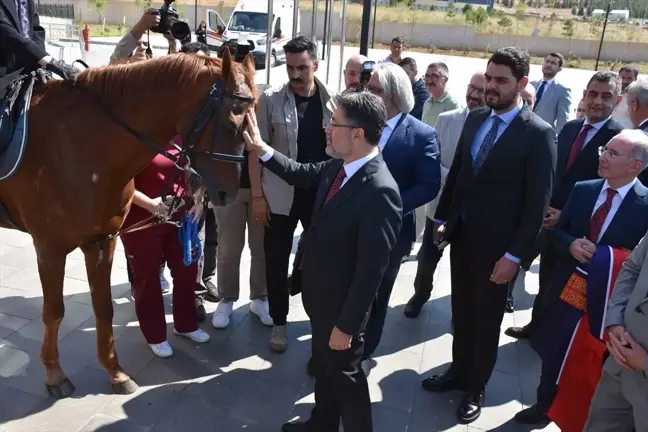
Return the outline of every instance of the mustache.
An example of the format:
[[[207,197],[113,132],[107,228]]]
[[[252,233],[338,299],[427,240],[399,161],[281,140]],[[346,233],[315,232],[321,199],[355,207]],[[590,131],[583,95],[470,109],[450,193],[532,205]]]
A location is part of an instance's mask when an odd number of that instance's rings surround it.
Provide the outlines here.
[[[288,80],[291,82],[300,82],[300,83],[304,81],[300,78],[292,78]]]

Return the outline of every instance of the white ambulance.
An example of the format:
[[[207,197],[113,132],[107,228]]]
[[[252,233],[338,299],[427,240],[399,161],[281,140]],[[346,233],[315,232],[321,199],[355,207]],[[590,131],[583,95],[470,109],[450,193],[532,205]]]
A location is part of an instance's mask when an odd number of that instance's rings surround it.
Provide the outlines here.
[[[268,9],[267,0],[239,0],[227,24],[223,20],[218,13],[212,10],[207,10],[207,44],[214,49],[220,47],[223,43],[236,40],[239,47],[239,52],[244,52],[248,50],[253,54],[257,65],[264,65],[266,58],[267,30],[268,20]],[[300,25],[299,12],[297,23],[293,23],[294,0],[273,0],[272,36],[271,67],[279,61],[285,60],[285,54],[282,47],[292,38],[293,25],[297,25],[297,35],[300,31]]]

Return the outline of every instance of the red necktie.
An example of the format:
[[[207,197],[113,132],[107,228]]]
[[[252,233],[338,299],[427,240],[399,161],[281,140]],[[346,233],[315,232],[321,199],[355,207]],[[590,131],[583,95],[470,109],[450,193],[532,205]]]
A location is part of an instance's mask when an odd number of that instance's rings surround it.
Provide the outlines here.
[[[339,191],[345,178],[346,174],[345,170],[343,165],[339,171],[330,188],[326,196],[323,206],[327,204]],[[300,259],[298,268],[301,270],[303,266],[304,253],[303,251]]]
[[[325,199],[324,206],[338,193],[341,188],[343,182],[346,175],[346,173],[343,166],[342,166],[339,171],[330,188]]]
[[[590,221],[590,240],[595,243],[598,243],[598,239],[602,228],[611,208],[613,198],[617,193],[615,189],[608,188],[606,201],[601,205],[598,208],[594,213]]]
[[[566,170],[570,168],[577,158],[581,152],[581,151],[584,146],[586,137],[588,133],[594,126],[587,124],[582,127],[583,128],[579,134],[570,151],[569,156],[566,167]]]

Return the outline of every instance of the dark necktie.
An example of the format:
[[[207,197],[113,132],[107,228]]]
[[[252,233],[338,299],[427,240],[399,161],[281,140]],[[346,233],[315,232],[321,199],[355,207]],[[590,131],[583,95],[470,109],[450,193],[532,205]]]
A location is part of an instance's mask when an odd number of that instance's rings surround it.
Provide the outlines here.
[[[339,171],[330,188],[326,196],[323,206],[325,206],[339,191],[346,176],[346,173],[343,165]],[[301,259],[300,259],[298,267],[301,270],[303,267],[303,263],[305,252],[302,251]]]
[[[489,153],[494,146],[497,138],[498,129],[499,125],[502,121],[500,117],[496,116],[492,116],[492,124],[491,128],[484,138],[482,143],[473,162],[473,173],[476,174],[480,169],[484,163],[487,158]]]
[[[536,96],[536,101],[534,107],[534,111],[539,105],[544,92],[546,87],[547,83],[546,81],[542,81],[542,82],[538,89]]]
[[[613,199],[617,193],[615,189],[608,188],[606,201],[601,205],[598,208],[594,213],[591,219],[590,224],[590,240],[595,243],[598,243],[598,239],[606,218],[611,208]]]
[[[26,39],[30,38],[29,34],[29,30],[30,24],[27,7],[26,0],[14,0],[16,8],[18,13],[20,24],[21,29],[21,33]]]
[[[588,133],[594,126],[587,124],[583,126],[583,128],[579,134],[570,151],[569,156],[566,167],[567,171],[576,160],[580,154],[585,144],[585,141]]]
[[[326,196],[325,201],[323,205],[326,205],[339,191],[345,178],[346,174],[343,165],[339,171],[328,192]]]

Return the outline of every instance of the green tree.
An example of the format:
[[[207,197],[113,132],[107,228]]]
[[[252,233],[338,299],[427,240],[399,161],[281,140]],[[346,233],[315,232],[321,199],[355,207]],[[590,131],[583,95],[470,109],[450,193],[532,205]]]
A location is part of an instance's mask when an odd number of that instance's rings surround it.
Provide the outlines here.
[[[464,15],[467,15],[474,11],[474,9],[472,5],[468,3],[464,5],[463,10],[462,10]]]
[[[520,22],[524,22],[526,13],[528,9],[528,8],[527,4],[523,1],[521,0],[516,4],[515,8],[516,30],[516,37],[519,33],[519,30]],[[517,36],[516,38],[515,45],[517,42]]]
[[[152,8],[153,4],[153,0],[135,0],[136,5],[140,7],[142,7],[143,10],[148,10]]]
[[[554,13],[552,13],[548,20],[548,28],[549,36],[551,36],[553,28],[557,20],[557,15]]]
[[[456,14],[456,11],[454,5],[449,2],[448,7],[446,13],[446,17],[447,19],[451,19],[455,18]]]
[[[575,29],[574,26],[574,22],[572,19],[568,19],[563,22],[562,31],[562,35],[569,38],[569,54],[571,54],[571,41],[574,34]]]
[[[102,24],[102,32],[105,31],[105,9],[107,5],[107,0],[89,0],[89,1],[91,5],[98,14],[101,20]]]
[[[602,28],[602,26],[604,19],[603,17],[599,17],[590,21],[589,31],[590,35],[595,39],[599,39],[598,38],[600,35]]]
[[[505,16],[501,18],[497,21],[498,28],[499,27],[500,28],[502,32],[509,33],[513,24],[513,22],[509,17]]]

